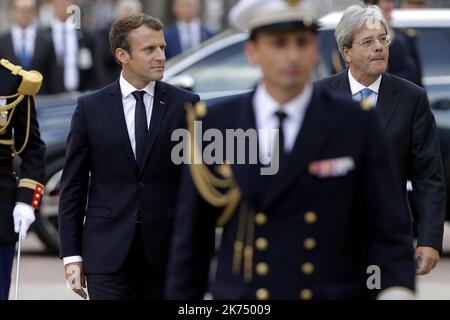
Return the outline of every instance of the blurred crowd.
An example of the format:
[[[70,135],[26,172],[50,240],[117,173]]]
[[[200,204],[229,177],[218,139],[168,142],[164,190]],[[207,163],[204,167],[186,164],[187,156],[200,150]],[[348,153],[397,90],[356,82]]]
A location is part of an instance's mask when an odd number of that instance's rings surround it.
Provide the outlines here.
[[[40,94],[52,94],[64,92],[83,91],[99,88],[117,79],[120,69],[111,52],[108,39],[110,26],[112,22],[135,13],[143,12],[143,2],[139,0],[9,0],[7,9],[10,13],[10,25],[4,33],[0,34],[0,58],[4,58],[27,69],[39,70],[44,76],[44,82]],[[167,44],[166,57],[168,59],[182,52],[198,46],[201,42],[213,36],[218,30],[210,30],[200,19],[202,0],[170,0],[171,11],[175,22],[164,26],[164,33]],[[401,7],[419,7],[430,6],[429,2],[422,0],[402,0]]]
[[[0,57],[20,65],[25,69],[32,69],[40,71],[45,79],[39,94],[53,94],[65,92],[92,90],[103,86],[116,80],[120,71],[120,67],[111,52],[109,42],[109,30],[112,22],[136,13],[144,12],[142,2],[138,0],[48,0],[44,1],[32,0],[11,0],[8,8],[10,12],[11,24],[9,29],[0,35]],[[214,33],[201,23],[199,16],[201,3],[197,0],[173,0],[171,4],[171,10],[175,18],[175,23],[164,28],[167,45],[166,55],[167,59],[181,52],[199,45],[199,43],[211,37]]]

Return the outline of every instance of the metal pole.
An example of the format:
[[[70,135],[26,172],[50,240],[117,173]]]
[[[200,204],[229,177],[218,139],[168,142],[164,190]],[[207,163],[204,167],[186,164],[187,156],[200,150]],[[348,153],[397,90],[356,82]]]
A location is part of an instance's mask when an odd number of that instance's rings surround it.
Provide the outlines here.
[[[20,224],[19,227],[19,236],[17,253],[17,257],[16,274],[15,293],[15,300],[18,300],[18,296],[20,271],[20,266],[21,248],[21,243],[20,228]]]

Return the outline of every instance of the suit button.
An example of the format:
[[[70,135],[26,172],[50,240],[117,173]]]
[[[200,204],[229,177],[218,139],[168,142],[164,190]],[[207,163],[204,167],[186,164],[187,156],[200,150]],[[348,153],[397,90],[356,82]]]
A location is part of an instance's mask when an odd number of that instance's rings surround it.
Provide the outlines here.
[[[305,212],[304,219],[307,224],[312,224],[316,223],[317,219],[317,217],[316,213],[312,211]]]
[[[255,244],[256,248],[261,251],[263,251],[267,249],[269,244],[267,239],[262,237],[260,237],[256,239]]]
[[[305,249],[307,250],[311,250],[315,249],[317,245],[317,241],[313,238],[309,238],[305,239],[303,244]]]
[[[257,225],[261,226],[266,224],[267,220],[267,215],[264,213],[260,212],[255,215],[255,221]]]
[[[265,300],[269,299],[269,292],[268,290],[264,288],[261,288],[256,291],[256,298],[259,300]]]
[[[269,265],[267,263],[261,262],[256,265],[256,273],[260,276],[264,276],[268,274],[269,270]]]
[[[314,265],[312,263],[306,262],[307,263],[303,263],[301,267],[302,272],[306,275],[310,275],[314,273]]]
[[[299,296],[301,300],[311,300],[313,297],[313,292],[311,290],[307,289],[303,289],[302,291],[301,289]]]
[[[144,186],[144,183],[143,182],[139,182],[138,186],[141,188],[145,187]]]

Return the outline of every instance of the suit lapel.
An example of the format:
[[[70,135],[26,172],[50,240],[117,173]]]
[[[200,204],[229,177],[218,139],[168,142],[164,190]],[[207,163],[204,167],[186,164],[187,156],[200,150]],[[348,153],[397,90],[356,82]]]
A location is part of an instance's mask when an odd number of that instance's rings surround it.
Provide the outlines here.
[[[391,119],[398,105],[399,101],[399,97],[395,94],[397,91],[395,85],[392,85],[392,79],[390,75],[384,72],[381,82],[377,102],[376,107],[376,111],[378,115],[383,133],[388,126]]]
[[[118,79],[114,84],[111,85],[109,96],[109,100],[110,110],[109,114],[116,129],[116,132],[123,147],[127,157],[136,173],[138,172],[138,168],[133,152],[126,124],[122,101],[122,96]]]
[[[154,95],[152,113],[150,123],[149,131],[145,142],[145,146],[142,164],[140,168],[140,173],[142,173],[148,158],[153,147],[160,129],[166,109],[168,108],[168,102],[166,89],[165,84],[157,81],[155,84],[155,93]]]
[[[296,139],[295,145],[287,157],[285,165],[282,166],[270,185],[262,208],[265,210],[276,201],[279,196],[281,195],[301,178],[301,176],[307,173],[307,166],[310,161],[326,142],[332,131],[331,126],[326,117],[326,112],[322,107],[325,103],[321,98],[317,89],[314,89],[312,97],[304,118],[300,131]]]

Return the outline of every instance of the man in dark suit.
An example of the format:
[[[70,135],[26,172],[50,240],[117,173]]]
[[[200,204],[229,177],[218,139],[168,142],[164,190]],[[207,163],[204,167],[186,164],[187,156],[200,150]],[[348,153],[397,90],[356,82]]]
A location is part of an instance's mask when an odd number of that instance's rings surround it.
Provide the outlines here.
[[[176,23],[166,28],[164,33],[167,44],[166,55],[167,59],[197,46],[202,42],[208,39],[215,34],[203,25],[198,17],[199,9],[199,0],[174,0],[172,10],[176,18]]]
[[[407,203],[406,182],[411,179],[413,189],[413,196],[417,206],[418,242],[415,254],[418,264],[417,274],[427,274],[437,264],[442,247],[443,227],[445,212],[445,184],[436,125],[424,90],[410,82],[385,72],[389,56],[389,47],[388,26],[378,7],[356,5],[347,9],[336,29],[336,39],[340,50],[350,68],[336,75],[317,81],[319,87],[343,92],[357,100],[365,97],[375,108],[384,134],[392,151],[398,175],[398,181],[403,191],[401,196],[402,202]],[[360,25],[357,21],[371,21],[372,25],[379,23],[377,28],[370,29],[365,25]]]
[[[51,0],[51,4],[54,12],[55,18],[50,29],[46,32],[52,38],[57,60],[57,76],[58,92],[84,91],[92,89],[98,88],[98,74],[97,69],[94,63],[95,51],[94,41],[92,36],[78,25],[79,20],[77,16],[69,18],[67,9],[76,2],[72,0]]]
[[[35,219],[35,209],[38,209],[43,193],[43,183],[45,171],[45,143],[40,139],[39,127],[36,117],[36,112],[32,96],[38,92],[42,81],[42,76],[31,75],[8,61],[1,58],[0,66],[0,195],[0,300],[8,300],[15,245],[19,235],[24,241],[28,229]],[[19,176],[14,167],[14,157],[16,153],[21,159]]]
[[[15,0],[11,2],[10,14],[14,22],[11,27],[11,31],[0,36],[0,57],[7,59],[12,63],[21,65],[25,70],[37,70],[43,75],[44,79],[39,94],[51,94],[56,92],[57,85],[56,80],[57,71],[56,66],[56,58],[52,41],[50,37],[43,31],[38,28],[36,19],[37,13],[37,5],[36,0]]]
[[[198,96],[160,81],[163,76],[165,60],[164,52],[165,44],[161,23],[155,18],[140,13],[113,23],[110,40],[115,57],[122,66],[122,73],[117,81],[91,94],[81,97],[73,117],[67,142],[66,159],[61,181],[61,193],[59,213],[59,226],[61,245],[61,255],[64,259],[66,277],[75,292],[85,298],[85,274],[90,299],[162,299],[175,203],[181,169],[171,161],[171,132],[184,125],[184,104],[198,102]]]
[[[414,289],[414,261],[407,209],[393,178],[391,166],[374,112],[330,91],[314,88],[311,81],[319,56],[316,17],[312,1],[242,0],[230,12],[230,23],[241,30],[250,30],[250,38],[245,47],[248,59],[262,68],[262,81],[253,92],[238,96],[211,107],[202,125],[205,130],[215,128],[225,137],[232,130],[245,132],[248,143],[235,145],[234,156],[225,151],[224,157],[230,165],[221,165],[222,159],[210,166],[190,165],[183,180],[176,218],[167,285],[167,297],[171,299],[201,299],[208,290],[215,299],[323,299],[410,298]],[[214,252],[216,224],[223,228],[216,258],[216,269],[209,279],[210,262]],[[370,285],[368,268],[379,268],[380,282],[375,286]],[[277,129],[278,140],[270,141],[267,130]],[[259,154],[261,161],[254,164],[248,159]],[[240,158],[247,159],[245,164],[237,162]],[[266,169],[278,168],[270,173]],[[224,151],[229,148],[228,139]]]

